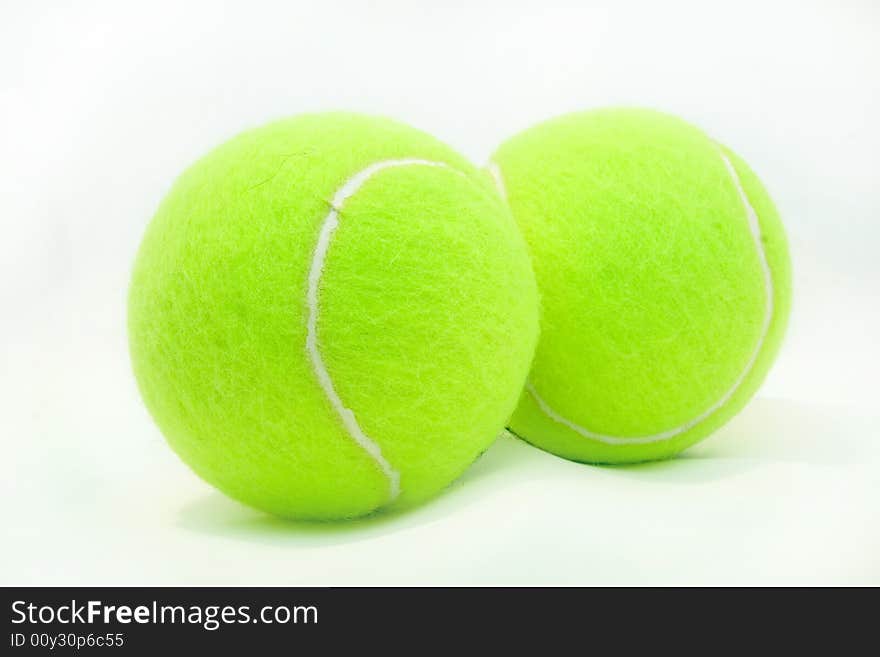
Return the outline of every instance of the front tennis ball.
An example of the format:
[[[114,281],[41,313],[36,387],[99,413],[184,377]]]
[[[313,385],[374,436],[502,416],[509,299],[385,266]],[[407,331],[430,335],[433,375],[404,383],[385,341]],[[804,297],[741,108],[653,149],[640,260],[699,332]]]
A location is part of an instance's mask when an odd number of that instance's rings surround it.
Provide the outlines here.
[[[542,299],[541,336],[527,386],[510,423],[511,430],[529,442],[569,459],[595,463],[628,463],[669,457],[708,435],[740,411],[762,382],[780,346],[790,307],[791,279],[786,239],[777,212],[759,180],[741,159],[694,127],[672,116],[639,109],[609,109],[569,115],[538,125],[507,141],[494,155],[490,168],[527,241]]]
[[[129,297],[129,334],[133,366],[145,403],[174,450],[205,480],[242,502],[284,517],[329,519],[361,515],[387,505],[406,506],[438,492],[464,471],[495,439],[517,402],[537,341],[537,291],[523,240],[487,177],[433,137],[389,120],[342,113],[300,116],[246,132],[208,154],[179,178],[149,225],[135,263]]]

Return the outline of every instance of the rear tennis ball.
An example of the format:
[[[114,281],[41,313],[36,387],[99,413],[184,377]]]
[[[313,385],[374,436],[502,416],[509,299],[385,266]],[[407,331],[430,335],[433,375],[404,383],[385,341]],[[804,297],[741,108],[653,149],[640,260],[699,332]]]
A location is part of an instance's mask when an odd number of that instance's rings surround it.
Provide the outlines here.
[[[327,519],[358,516],[387,505],[404,507],[436,493],[463,472],[495,439],[517,403],[537,339],[537,290],[523,240],[489,179],[440,142],[412,128],[384,119],[336,113],[288,119],[242,134],[208,154],[179,178],[149,225],[135,263],[129,298],[129,333],[133,366],[145,403],[174,450],[204,479],[243,503],[286,517]]]
[[[667,458],[710,434],[743,408],[763,380],[780,346],[790,307],[791,281],[786,239],[777,212],[759,180],[741,159],[694,127],[672,116],[639,109],[609,109],[569,115],[538,125],[509,140],[495,153],[490,168],[527,241],[542,299],[541,336],[527,386],[509,425],[513,431],[530,443],[570,459],[594,463],[626,463]]]

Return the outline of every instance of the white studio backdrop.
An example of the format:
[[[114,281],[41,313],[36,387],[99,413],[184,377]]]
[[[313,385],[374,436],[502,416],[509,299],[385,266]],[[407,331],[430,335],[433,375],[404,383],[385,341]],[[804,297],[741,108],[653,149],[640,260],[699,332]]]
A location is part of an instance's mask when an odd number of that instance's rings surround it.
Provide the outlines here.
[[[0,583],[400,584],[880,582],[880,461],[876,377],[880,354],[880,166],[880,5],[870,1],[637,2],[397,1],[367,2],[3,2],[0,6],[0,363],[0,484],[6,509],[3,533],[10,556],[0,568]],[[503,139],[543,118],[604,105],[642,105],[680,114],[741,154],[765,181],[787,225],[795,273],[794,309],[784,350],[755,402],[725,429],[678,461],[638,468],[599,469],[568,463],[505,437],[444,497],[412,513],[329,527],[279,523],[242,508],[200,483],[168,450],[138,398],[126,355],[125,300],[130,265],[144,227],[177,174],[202,153],[245,128],[304,111],[344,109],[388,115],[429,131],[480,163]]]

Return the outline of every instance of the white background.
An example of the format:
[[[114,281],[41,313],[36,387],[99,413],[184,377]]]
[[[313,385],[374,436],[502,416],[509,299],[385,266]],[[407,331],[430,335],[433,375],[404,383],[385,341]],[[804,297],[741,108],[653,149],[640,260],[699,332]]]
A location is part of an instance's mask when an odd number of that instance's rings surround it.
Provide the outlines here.
[[[480,2],[152,2],[3,3],[0,7],[0,474],[3,502],[1,584],[313,584],[880,583],[880,448],[876,377],[880,328],[880,166],[880,6],[870,0],[690,2]],[[284,523],[237,505],[199,481],[169,450],[140,402],[128,364],[124,303],[130,265],[146,222],[177,174],[203,152],[245,128],[302,111],[346,109],[390,115],[435,134],[480,163],[502,139],[538,121],[563,112],[612,104],[646,105],[679,114],[737,150],[763,178],[787,223],[795,270],[795,305],[786,344],[758,399],[717,435],[672,462],[625,468],[594,468],[567,462],[504,436],[447,494],[412,512],[337,524]]]

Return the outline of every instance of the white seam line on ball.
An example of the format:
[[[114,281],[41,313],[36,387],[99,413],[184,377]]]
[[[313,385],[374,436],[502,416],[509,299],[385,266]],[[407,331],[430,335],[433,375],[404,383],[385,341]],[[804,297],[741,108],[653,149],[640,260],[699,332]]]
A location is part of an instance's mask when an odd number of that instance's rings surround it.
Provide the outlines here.
[[[507,192],[501,171],[497,163],[489,161],[488,170],[500,195],[506,204],[508,201]]]
[[[525,388],[534,399],[541,411],[550,418],[587,438],[614,445],[646,444],[670,439],[689,430],[705,420],[728,402],[739,388],[753,367],[763,347],[771,322],[774,311],[773,295],[774,291],[772,276],[762,241],[760,225],[757,215],[746,194],[734,167],[720,147],[716,145],[718,152],[733,183],[746,212],[749,229],[757,251],[764,280],[765,294],[765,311],[760,337],[744,369],[728,391],[716,402],[700,415],[678,427],[652,435],[631,437],[614,436],[596,433],[575,423],[556,412],[539,394],[530,380],[526,382]],[[493,161],[489,166],[490,173],[495,181],[500,194],[506,199],[506,190],[500,168]]]
[[[381,161],[371,164],[346,180],[333,196],[330,210],[322,222],[317,243],[309,271],[307,297],[308,315],[306,345],[308,354],[320,386],[340,417],[347,432],[376,462],[390,482],[390,500],[396,499],[400,493],[400,474],[383,455],[379,444],[366,435],[360,426],[353,411],[345,406],[336,389],[324,362],[318,345],[317,332],[319,309],[319,289],[325,263],[333,235],[339,225],[339,214],[345,202],[359,190],[367,180],[379,172],[389,168],[414,165],[440,167],[448,167],[446,163],[411,158]]]

